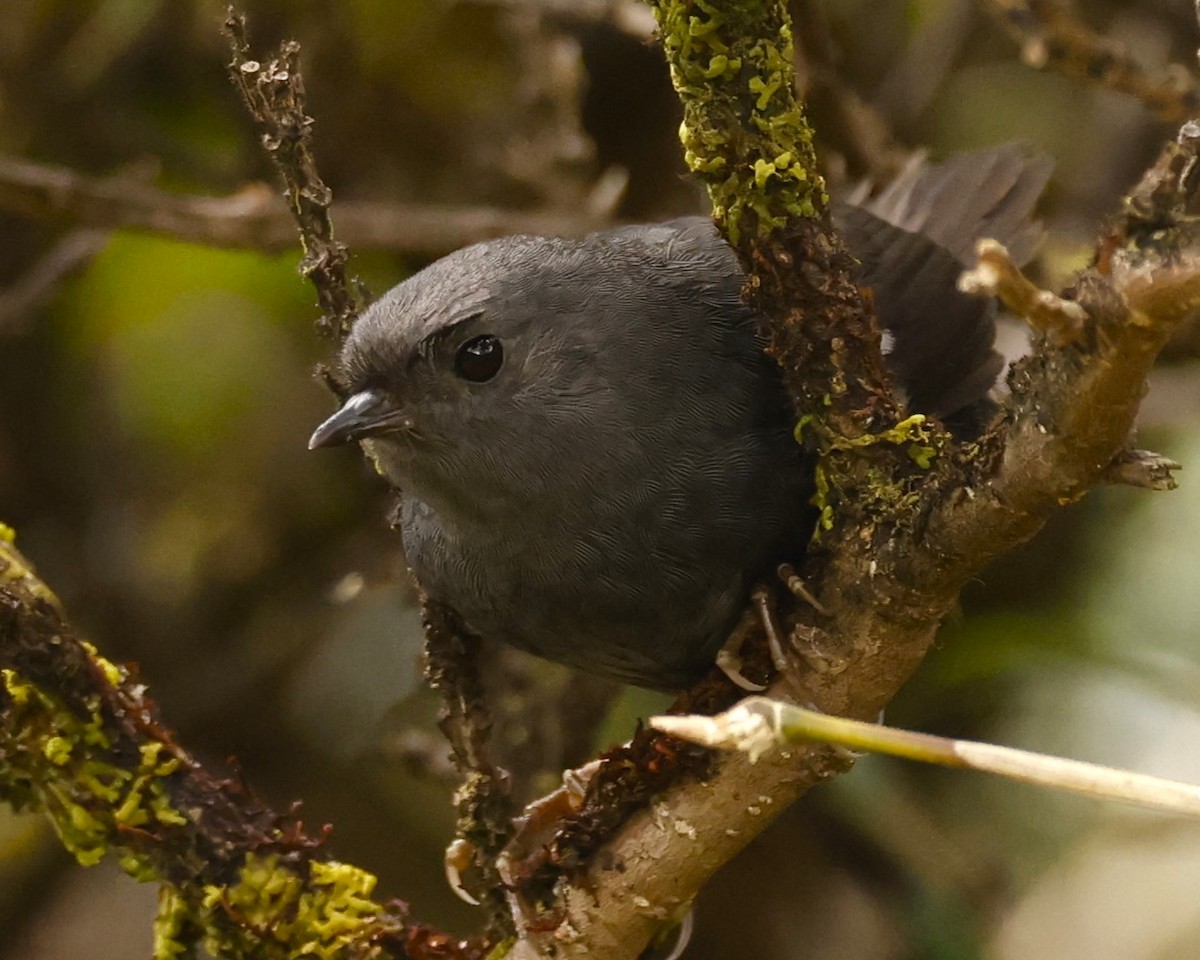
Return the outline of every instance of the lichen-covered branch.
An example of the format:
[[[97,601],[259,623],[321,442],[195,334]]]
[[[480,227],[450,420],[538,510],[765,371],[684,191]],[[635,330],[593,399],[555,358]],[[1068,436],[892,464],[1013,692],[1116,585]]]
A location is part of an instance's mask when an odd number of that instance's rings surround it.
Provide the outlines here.
[[[734,3],[711,0],[668,2],[653,3],[672,78],[685,110],[681,133],[687,166],[708,185],[715,220],[736,245],[744,231],[761,235],[797,219],[823,216],[830,202],[817,167],[811,132],[794,94],[793,43],[786,5],[768,0]],[[736,123],[740,136],[732,139],[728,132]]]
[[[1107,479],[1114,463],[1124,461],[1151,364],[1175,331],[1200,314],[1200,125],[1188,122],[1127,199],[1123,213],[1100,239],[1096,265],[1077,276],[1070,294],[1088,314],[1079,341],[1059,348],[1043,342],[1038,352],[1018,363],[1008,377],[1012,393],[1005,423],[984,440],[954,491],[947,489],[929,516],[929,543],[950,556],[990,558],[1033,535],[1053,510],[1084,495],[1090,487]],[[930,554],[919,565],[931,573],[945,562]]]
[[[901,419],[882,360],[878,328],[857,284],[855,263],[830,228],[828,196],[816,163],[812,131],[795,94],[792,32],[786,3],[780,1],[662,0],[653,4],[674,84],[685,109],[681,135],[688,167],[706,182],[716,224],[725,232],[748,274],[747,297],[768,319],[769,351],[779,364],[798,411],[815,427],[810,435],[826,456],[821,477],[833,496],[851,497],[860,479],[856,468],[836,454],[840,444],[889,427]],[[882,444],[877,453],[899,463]]]
[[[155,947],[156,960],[195,956],[198,946],[224,960],[311,957],[475,958],[482,954],[478,943],[460,942],[410,921],[400,903],[384,904],[374,899],[375,876],[359,868],[327,858],[324,835],[309,837],[294,816],[274,813],[238,781],[213,777],[175,739],[135,676],[104,658],[72,630],[53,595],[13,546],[11,530],[0,527],[0,797],[18,809],[41,810],[49,817],[67,849],[85,866],[111,853],[135,879],[162,883]]]

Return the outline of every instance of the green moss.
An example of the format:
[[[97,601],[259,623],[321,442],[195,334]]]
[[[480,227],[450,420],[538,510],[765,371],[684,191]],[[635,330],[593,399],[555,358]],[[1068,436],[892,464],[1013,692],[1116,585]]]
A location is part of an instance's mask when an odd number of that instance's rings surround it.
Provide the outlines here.
[[[811,131],[794,94],[793,41],[785,3],[767,0],[658,0],[653,5],[673,82],[685,109],[680,134],[688,167],[707,183],[715,218],[736,244],[744,229],[766,234],[792,219],[819,216],[829,205],[824,183],[817,171]]]

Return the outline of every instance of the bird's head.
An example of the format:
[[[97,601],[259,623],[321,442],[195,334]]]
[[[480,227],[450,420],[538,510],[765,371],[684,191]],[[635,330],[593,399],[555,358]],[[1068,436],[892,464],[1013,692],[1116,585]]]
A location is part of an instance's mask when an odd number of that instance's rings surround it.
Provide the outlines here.
[[[412,489],[424,499],[487,500],[513,490],[536,491],[555,458],[555,437],[570,445],[572,431],[586,415],[597,394],[588,384],[605,363],[595,361],[598,345],[584,314],[592,299],[586,278],[587,262],[563,242],[531,237],[512,237],[460,250],[432,264],[388,292],[361,315],[343,346],[338,373],[346,398],[341,407],[312,433],[310,449],[360,440],[378,468],[395,486]]]

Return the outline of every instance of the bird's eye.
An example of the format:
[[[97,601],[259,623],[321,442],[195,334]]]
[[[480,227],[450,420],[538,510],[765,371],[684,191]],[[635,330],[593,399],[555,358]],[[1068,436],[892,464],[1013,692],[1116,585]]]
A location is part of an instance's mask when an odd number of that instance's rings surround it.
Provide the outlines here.
[[[472,382],[481,383],[492,379],[499,371],[503,362],[503,347],[501,341],[493,335],[486,334],[472,338],[460,347],[455,358],[455,371],[461,377]]]

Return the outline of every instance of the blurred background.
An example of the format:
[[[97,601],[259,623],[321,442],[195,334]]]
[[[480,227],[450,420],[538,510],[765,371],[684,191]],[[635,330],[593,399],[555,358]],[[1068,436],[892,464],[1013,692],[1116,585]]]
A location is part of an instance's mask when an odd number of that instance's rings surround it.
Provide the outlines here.
[[[333,407],[311,370],[331,349],[314,334],[314,295],[295,272],[299,251],[228,237],[220,247],[124,228],[87,199],[89,188],[123,199],[155,190],[226,198],[272,177],[224,71],[223,4],[206,0],[5,0],[0,52],[0,514],[76,620],[112,658],[134,661],[183,741],[213,764],[235,756],[250,783],[281,808],[299,798],[309,827],[333,823],[333,853],[381,874],[381,894],[410,900],[416,917],[467,933],[477,918],[448,892],[439,864],[452,830],[452,777],[433,722],[437,704],[420,683],[419,632],[398,538],[386,527],[387,492],[353,449],[307,453],[308,433]],[[610,220],[651,220],[706,209],[701,193],[684,178],[676,138],[678,110],[643,7],[604,0],[343,0],[339,4],[245,0],[258,50],[289,36],[300,41],[321,170],[340,200],[359,203],[353,269],[376,294],[451,247],[539,219],[576,233]],[[1037,960],[1068,957],[1180,960],[1200,955],[1200,825],[976,776],[866,757],[851,774],[813,792],[712,883],[700,900],[690,957],[857,960]],[[888,712],[892,724],[1019,745],[1200,782],[1200,381],[1196,341],[1181,340],[1156,374],[1143,412],[1140,443],[1186,464],[1176,493],[1099,489],[973,583],[928,661]],[[1044,209],[1048,233],[1036,270],[1052,285],[1085,262],[1098,227],[1173,131],[1132,99],[1022,66],[1015,43],[971,0],[828,0],[799,8],[802,71],[833,183],[883,178],[916,146],[936,154],[1019,138],[1035,143],[1058,163]],[[0,809],[0,960],[122,960],[149,956],[155,893],[108,865],[78,869],[41,820]],[[558,770],[622,739],[665,698],[602,683],[505,651],[488,652],[502,749],[526,797],[555,783]],[[1196,16],[1188,0],[1080,0],[1078,16],[1161,73],[1171,61],[1194,67]],[[440,208],[442,231],[403,229]],[[61,177],[34,202],[30,178]],[[1019,352],[1024,335],[1010,329],[1004,343]]]

